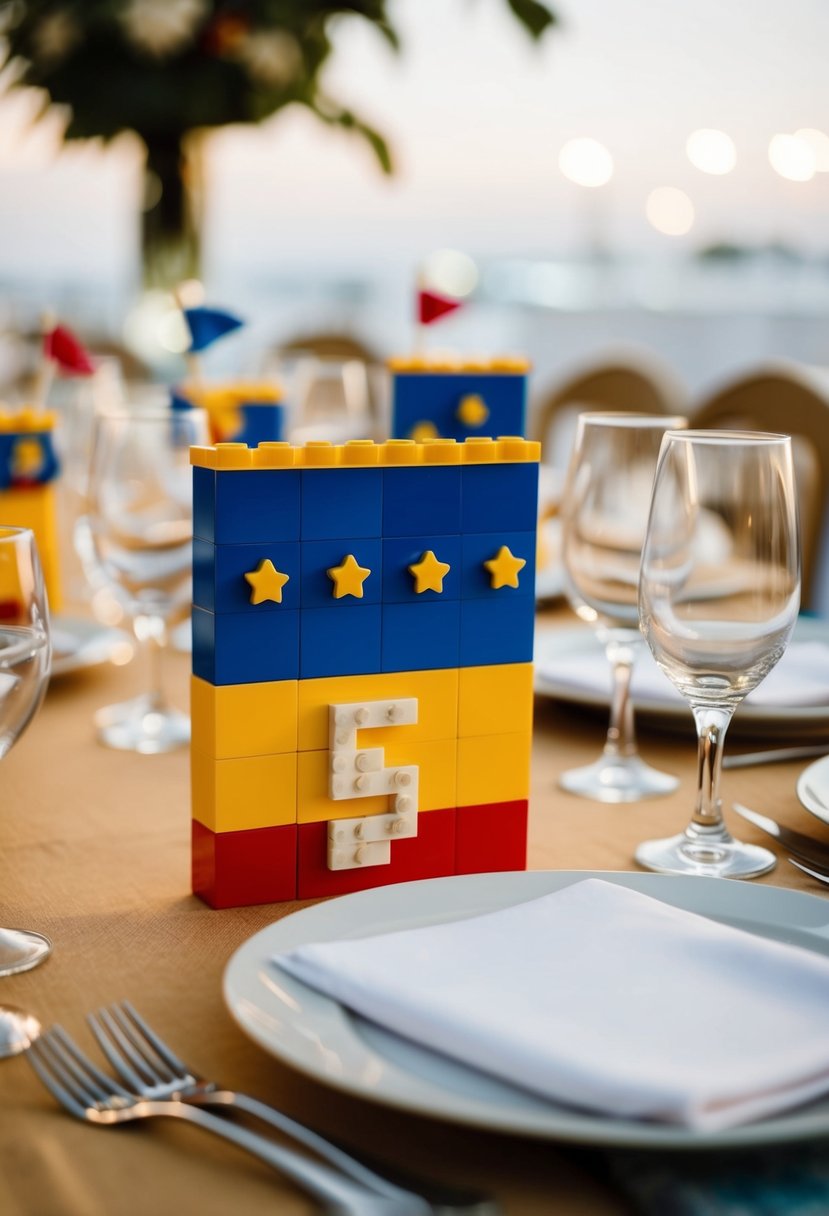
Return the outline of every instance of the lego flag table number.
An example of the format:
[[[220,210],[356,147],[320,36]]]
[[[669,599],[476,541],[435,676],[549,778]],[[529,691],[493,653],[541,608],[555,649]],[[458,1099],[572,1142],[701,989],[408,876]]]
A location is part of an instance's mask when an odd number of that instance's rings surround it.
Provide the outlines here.
[[[0,521],[4,526],[29,528],[34,533],[43,571],[51,612],[58,611],[62,605],[58,560],[57,514],[54,484],[58,476],[59,466],[53,440],[55,418],[52,414],[25,408],[17,410],[0,409]]]
[[[320,897],[403,880],[525,867],[531,729],[538,446],[521,438],[452,440],[289,444],[222,444],[192,450],[195,519],[192,708],[193,890],[214,907]]]
[[[506,357],[475,361],[443,359],[430,355],[391,359],[388,364],[391,377],[391,435],[396,438],[410,438],[418,441],[438,437],[452,438],[461,441],[471,437],[495,437],[507,434],[523,436],[525,429],[526,394],[529,363],[526,359]]]

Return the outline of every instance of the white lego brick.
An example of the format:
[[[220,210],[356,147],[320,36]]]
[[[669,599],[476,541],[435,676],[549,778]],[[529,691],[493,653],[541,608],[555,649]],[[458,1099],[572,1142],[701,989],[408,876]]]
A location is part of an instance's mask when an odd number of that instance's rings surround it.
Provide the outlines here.
[[[394,700],[381,700],[329,705],[329,744],[331,751],[342,750],[357,750],[356,734],[358,730],[417,723],[418,717],[418,698],[405,698]]]
[[[390,841],[368,842],[350,842],[339,845],[333,843],[329,837],[328,850],[328,869],[334,870],[357,869],[390,864]]]

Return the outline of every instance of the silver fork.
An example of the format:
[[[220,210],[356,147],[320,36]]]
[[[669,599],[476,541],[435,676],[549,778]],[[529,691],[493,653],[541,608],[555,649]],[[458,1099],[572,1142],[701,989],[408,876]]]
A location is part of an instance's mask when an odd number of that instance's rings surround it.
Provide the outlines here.
[[[46,1087],[63,1107],[78,1118],[98,1126],[108,1127],[145,1118],[172,1117],[193,1123],[234,1144],[278,1170],[325,1204],[328,1212],[348,1216],[426,1216],[430,1208],[418,1197],[399,1191],[396,1197],[377,1194],[321,1164],[271,1141],[202,1108],[172,1099],[147,1099],[138,1097],[104,1074],[88,1059],[62,1027],[56,1026],[32,1042],[26,1054],[31,1065]]]
[[[351,1178],[379,1194],[395,1198],[402,1195],[399,1188],[323,1136],[284,1113],[248,1095],[225,1089],[203,1077],[181,1060],[128,1001],[121,1001],[86,1016],[90,1027],[111,1066],[130,1090],[148,1099],[174,1098],[198,1106],[240,1111],[259,1120],[308,1148]],[[407,1176],[401,1180],[410,1189],[401,1191],[407,1199],[411,1191],[420,1192],[429,1197],[425,1210],[457,1216],[497,1216],[498,1206],[490,1197],[476,1191],[462,1191],[418,1178]]]

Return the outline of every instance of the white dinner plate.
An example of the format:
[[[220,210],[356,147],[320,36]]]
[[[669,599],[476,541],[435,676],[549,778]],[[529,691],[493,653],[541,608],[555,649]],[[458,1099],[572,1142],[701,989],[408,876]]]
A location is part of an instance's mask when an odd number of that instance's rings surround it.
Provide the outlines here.
[[[581,625],[560,627],[536,623],[534,661],[534,687],[536,694],[560,701],[609,711],[611,682],[608,669],[607,692],[555,679],[556,659],[581,655],[591,659],[602,652],[602,648],[592,628]],[[749,738],[772,737],[780,739],[829,736],[829,705],[788,706],[768,705],[746,701],[739,706],[729,728],[729,739],[740,736]],[[666,729],[694,732],[694,723],[689,705],[665,678],[666,696],[660,698],[637,695],[635,690],[636,672],[634,667],[633,701],[637,715],[647,718],[651,724]],[[798,619],[792,638],[793,642],[829,641],[829,623],[823,620],[804,617]],[[654,664],[649,652],[644,652],[640,661]]]
[[[63,616],[59,614],[52,618],[51,624],[53,647],[51,678],[55,678],[109,661],[115,654],[132,652],[133,645],[128,634],[121,630],[105,626],[94,620]]]
[[[813,815],[829,824],[829,756],[825,756],[811,764],[801,773],[796,786],[797,795],[800,801]]]
[[[588,1114],[543,1099],[492,1078],[385,1031],[278,969],[271,958],[306,943],[347,939],[467,918],[524,902],[592,877],[634,889],[673,905],[769,938],[799,945],[829,957],[829,905],[818,897],[780,888],[719,879],[586,871],[532,871],[460,876],[388,885],[305,907],[260,931],[238,949],[226,968],[223,988],[227,1006],[242,1029],[263,1049],[319,1081],[358,1096],[412,1112],[476,1127],[540,1138],[592,1144],[656,1148],[701,1148],[767,1144],[829,1134],[829,1097],[769,1119],[715,1133]]]

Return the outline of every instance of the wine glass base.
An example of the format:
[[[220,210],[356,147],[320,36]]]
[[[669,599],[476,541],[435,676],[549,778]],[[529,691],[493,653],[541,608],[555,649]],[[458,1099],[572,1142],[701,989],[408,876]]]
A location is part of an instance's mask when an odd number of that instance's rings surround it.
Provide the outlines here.
[[[672,793],[679,785],[678,778],[650,767],[637,755],[622,757],[603,756],[593,764],[564,772],[559,779],[559,786],[569,793],[607,803],[620,803],[637,801],[644,798],[662,796]]]
[[[98,712],[95,717],[98,741],[107,747],[147,754],[160,754],[188,745],[190,740],[190,720],[188,716],[171,707],[160,707],[146,697],[139,697],[131,701],[109,707]]]
[[[48,957],[52,949],[52,943],[48,937],[34,931],[11,929],[0,929],[0,977],[8,976],[34,968]]]
[[[753,878],[769,872],[776,864],[776,856],[766,848],[733,840],[694,840],[684,833],[670,838],[645,842],[636,849],[635,859],[640,866],[658,873],[730,878]]]

